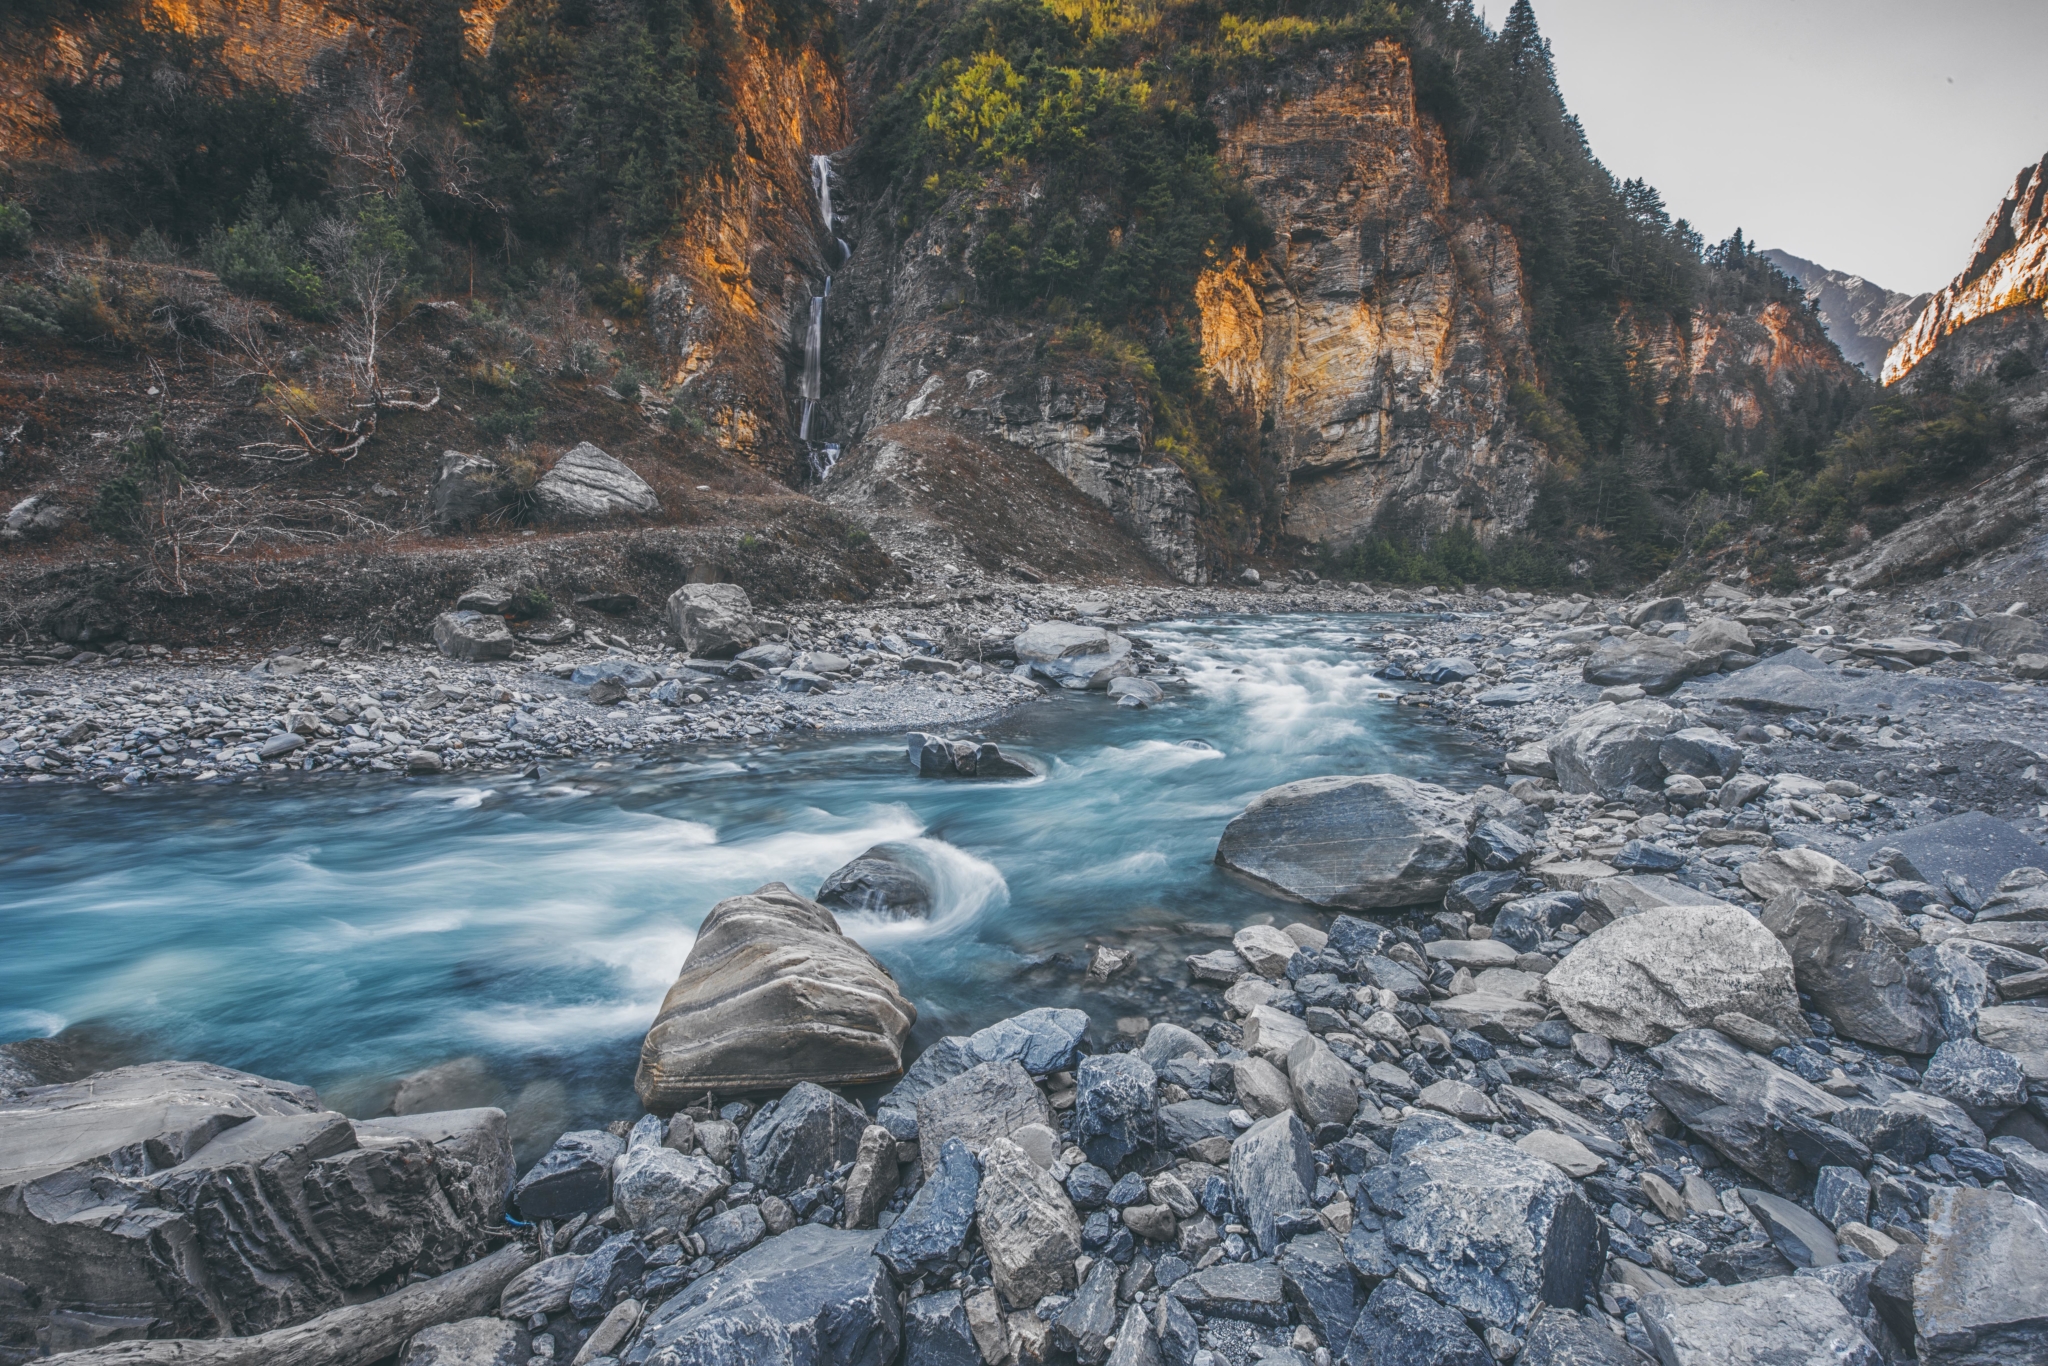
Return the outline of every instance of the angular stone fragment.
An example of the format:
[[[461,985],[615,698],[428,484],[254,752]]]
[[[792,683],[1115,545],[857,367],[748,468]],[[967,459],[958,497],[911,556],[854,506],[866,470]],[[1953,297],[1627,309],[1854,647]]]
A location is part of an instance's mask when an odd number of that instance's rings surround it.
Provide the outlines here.
[[[700,659],[730,659],[756,644],[761,633],[746,592],[736,584],[685,584],[670,595],[665,607],[665,624],[682,642],[686,655]]]
[[[446,657],[470,661],[506,658],[512,653],[515,642],[502,617],[470,611],[441,613],[434,622],[432,634],[436,647]]]
[[[1103,1258],[1092,1267],[1087,1278],[1053,1323],[1053,1341],[1060,1350],[1071,1353],[1082,1366],[1099,1366],[1108,1357],[1110,1341],[1116,1330],[1116,1294],[1119,1269],[1114,1262]]]
[[[1364,909],[1418,904],[1437,900],[1467,869],[1465,803],[1449,790],[1389,774],[1354,777],[1322,777],[1285,784],[1262,793],[1225,828],[1215,861],[1287,897],[1315,904]]]
[[[1355,1322],[1341,1358],[1344,1366],[1386,1366],[1391,1362],[1405,1366],[1493,1366],[1494,1358],[1461,1315],[1395,1279],[1385,1280],[1373,1291]]]
[[[1652,696],[1674,691],[1693,671],[1694,659],[1683,644],[1661,637],[1643,635],[1609,636],[1600,641],[1582,668],[1582,680],[1601,687],[1635,685]]]
[[[1398,1216],[1386,1224],[1386,1240],[1397,1256],[1421,1269],[1438,1295],[1462,1313],[1505,1331],[1515,1332],[1539,1305],[1577,1306],[1591,1287],[1606,1252],[1606,1237],[1592,1208],[1576,1186],[1553,1165],[1493,1135],[1436,1120],[1417,1119],[1396,1129],[1392,1161],[1367,1173],[1374,1208]]]
[[[1016,1144],[1000,1136],[989,1141],[982,1151],[982,1178],[976,1201],[976,1223],[996,1286],[1011,1304],[1034,1304],[1043,1296],[1072,1290],[1076,1286],[1075,1260],[1081,1253],[1080,1222],[1064,1190]]]
[[[1795,888],[1771,899],[1764,909],[1761,923],[1781,940],[1791,958],[1798,988],[1813,999],[1815,1008],[1848,1037],[1884,1048],[1919,1054],[1931,1052],[1944,1039],[1939,1009],[1924,973],[1907,956],[1920,945],[1919,936],[1899,917],[1874,912],[1834,891]]]
[[[1792,1277],[1776,1277],[1735,1285],[1652,1291],[1637,1302],[1643,1327],[1666,1366],[1882,1366],[1882,1358],[1838,1299],[1820,1282]]]
[[[869,1120],[863,1110],[839,1095],[813,1083],[802,1082],[755,1112],[742,1132],[735,1163],[739,1176],[770,1193],[783,1196],[821,1181],[836,1168],[854,1160]]]
[[[488,1316],[429,1326],[413,1335],[399,1361],[399,1366],[524,1366],[532,1353],[527,1334],[516,1324]]]
[[[564,1220],[580,1213],[593,1213],[611,1202],[612,1164],[624,1153],[624,1141],[601,1129],[566,1133],[520,1179],[513,1191],[513,1201],[527,1221],[546,1219]]]
[[[1653,1098],[1724,1157],[1754,1175],[1780,1194],[1791,1193],[1801,1183],[1791,1146],[1801,1135],[1800,1117],[1826,1119],[1842,1108],[1841,1101],[1767,1060],[1741,1050],[1716,1030],[1694,1029],[1681,1032],[1649,1051],[1662,1073],[1649,1087]]]
[[[897,1187],[898,1166],[895,1137],[881,1125],[870,1125],[862,1133],[852,1169],[846,1180],[844,1228],[863,1228],[873,1226],[879,1213]]]
[[[660,504],[651,486],[630,468],[587,441],[565,452],[532,489],[536,509],[544,519],[561,522],[602,520],[622,516],[648,516],[660,513]]]
[[[1348,1125],[1358,1109],[1357,1075],[1319,1039],[1305,1035],[1288,1052],[1288,1081],[1295,1109],[1309,1125],[1319,1128],[1326,1125]]]
[[[1848,894],[1862,891],[1866,884],[1861,875],[1817,850],[1809,848],[1773,849],[1743,866],[1739,875],[1744,887],[1757,896],[1767,901],[1801,890],[1833,891]]]
[[[1038,1008],[1007,1018],[978,1031],[967,1038],[968,1051],[977,1063],[1017,1062],[1033,1078],[1074,1069],[1091,1029],[1090,1019],[1084,1011],[1068,1008]]]
[[[1299,1118],[1290,1111],[1257,1122],[1240,1134],[1232,1144],[1229,1166],[1233,1205],[1262,1252],[1270,1254],[1293,1232],[1296,1224],[1312,1225],[1314,1217],[1311,1196],[1317,1183],[1310,1137]]]
[[[858,944],[843,935],[831,913],[779,883],[770,883],[750,894],[719,902],[707,917],[642,1046],[635,1088],[648,1111],[666,1115],[703,1091],[738,1092],[774,1089],[805,1081],[828,1085],[849,1085],[882,1080],[902,1071],[902,1043],[917,1015],[886,970]]]
[[[767,1234],[765,1218],[757,1205],[740,1205],[696,1224],[693,1232],[703,1240],[705,1255],[721,1260],[746,1250],[760,1242]]]
[[[616,1174],[611,1190],[611,1201],[632,1228],[644,1233],[663,1226],[679,1230],[687,1228],[698,1212],[724,1192],[729,1183],[722,1169],[700,1156],[688,1155],[657,1145],[635,1146],[616,1162]]]
[[[1028,1124],[1052,1125],[1052,1111],[1044,1093],[1017,1062],[981,1063],[929,1091],[917,1102],[918,1128],[923,1167],[929,1175],[947,1138],[962,1138],[972,1151],[981,1151],[989,1141],[1006,1137]]]
[[[1238,1263],[1222,1262],[1176,1281],[1169,1293],[1199,1318],[1222,1318],[1258,1324],[1276,1325],[1287,1322],[1288,1310],[1282,1274],[1273,1262]]]
[[[1576,1027],[1637,1045],[1654,1045],[1676,1032],[1706,1025],[1723,1012],[1735,1011],[1789,1028],[1801,1028],[1792,962],[1776,938],[1744,910],[1726,907],[1670,907],[1620,919],[1588,936],[1546,979],[1546,990]]]
[[[876,1119],[900,1141],[908,1142],[918,1139],[916,1116],[917,1101],[934,1087],[965,1071],[976,1063],[963,1037],[949,1036],[940,1039],[924,1050],[907,1068],[903,1077],[877,1105]]]
[[[900,1279],[906,1279],[940,1270],[962,1255],[974,1217],[980,1183],[980,1165],[962,1139],[945,1140],[933,1169],[905,1209],[876,1244],[876,1253]]]
[[[1158,1141],[1158,1080],[1152,1068],[1134,1053],[1095,1055],[1082,1060],[1076,1076],[1076,1100],[1073,1122],[1074,1137],[1092,1162],[1112,1172],[1133,1155],[1150,1149]]]
[[[1105,628],[1072,622],[1049,621],[1038,623],[1013,638],[1012,647],[1020,665],[1061,688],[1073,690],[1106,689],[1111,679],[1136,672],[1130,658],[1132,647],[1130,640]]]
[[[904,1366],[982,1366],[982,1358],[974,1337],[961,1290],[944,1290],[923,1295],[908,1301],[903,1310]]]
[[[1326,1342],[1341,1341],[1349,1332],[1358,1312],[1354,1274],[1340,1242],[1326,1231],[1297,1236],[1281,1246],[1274,1260],[1282,1275],[1284,1293],[1302,1321]]]
[[[1517,1362],[1522,1366],[1652,1366],[1651,1361],[1620,1336],[1579,1313],[1545,1307],[1532,1317]]]
[[[1975,1031],[1979,1041],[2013,1056],[2027,1079],[2036,1086],[2048,1085],[2048,1009],[2027,1005],[1986,1006],[1976,1013]]]
[[[1928,1093],[1950,1101],[1962,1108],[1981,1128],[1990,1129],[2007,1114],[2028,1102],[2028,1084],[2016,1056],[1972,1040],[1945,1041],[1934,1053],[1924,1071],[1922,1085]]]
[[[1916,1351],[1923,1366],[2006,1366],[2011,1363],[2048,1361],[2048,1241],[2048,1215],[2039,1204],[1999,1191],[1947,1186],[1937,1188],[1929,1201],[1928,1238],[1912,1285]]]
[[[581,1273],[586,1258],[580,1255],[566,1254],[545,1259],[521,1272],[506,1285],[500,1295],[499,1310],[502,1317],[518,1320],[544,1314],[560,1313],[568,1308],[573,1288]]]
[[[1618,792],[1631,785],[1660,788],[1664,774],[1658,753],[1666,736],[1683,727],[1683,714],[1659,702],[1645,700],[1615,704],[1603,704],[1572,715],[1547,747],[1559,784],[1567,793]]]
[[[901,1313],[892,1281],[870,1250],[877,1236],[873,1231],[843,1231],[805,1224],[763,1243],[699,1279],[655,1309],[620,1359],[627,1366],[729,1366],[743,1362],[831,1362],[835,1366],[890,1366],[896,1359],[902,1333]]]

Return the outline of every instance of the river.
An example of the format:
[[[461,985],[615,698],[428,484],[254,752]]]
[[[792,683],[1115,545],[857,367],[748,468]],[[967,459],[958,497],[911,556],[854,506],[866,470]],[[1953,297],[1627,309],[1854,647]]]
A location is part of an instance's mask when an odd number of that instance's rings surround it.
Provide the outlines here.
[[[1390,771],[1468,788],[1487,779],[1479,754],[1448,729],[1399,706],[1354,645],[1403,618],[1298,616],[1152,623],[1136,631],[1179,662],[1188,683],[1151,710],[1118,709],[1098,694],[1057,696],[987,730],[986,737],[1039,761],[1044,778],[1002,783],[917,779],[896,736],[794,742],[771,751],[697,752],[567,768],[541,781],[474,782],[336,777],[109,795],[89,789],[0,788],[0,1040],[71,1031],[105,1064],[168,1056],[198,1058],[316,1086],[333,1106],[361,1116],[388,1108],[402,1076],[455,1059],[425,1101],[505,1105],[526,1153],[566,1126],[637,1114],[630,1087],[639,1042],[707,910],[719,899],[778,880],[810,895],[828,872],[880,841],[908,842],[935,874],[941,898],[929,921],[844,920],[844,928],[886,963],[921,1012],[913,1045],[1039,1004],[1081,1005],[1108,1031],[1119,1017],[1188,1006],[1181,954],[1219,946],[1206,927],[1295,918],[1301,910],[1224,876],[1211,861],[1223,825],[1263,788],[1319,774]],[[1136,948],[1137,962],[1107,985],[1090,988],[1082,973],[1090,943]]]

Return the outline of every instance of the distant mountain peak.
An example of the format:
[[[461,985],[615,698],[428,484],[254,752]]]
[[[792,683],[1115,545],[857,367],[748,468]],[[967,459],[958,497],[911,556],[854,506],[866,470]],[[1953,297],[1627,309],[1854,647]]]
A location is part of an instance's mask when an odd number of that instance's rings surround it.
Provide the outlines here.
[[[1824,327],[1845,358],[1874,379],[1880,375],[1889,349],[1909,330],[1932,296],[1928,294],[1909,295],[1889,290],[1858,275],[1833,270],[1780,249],[1770,249],[1760,253],[1797,282],[1816,305]]]

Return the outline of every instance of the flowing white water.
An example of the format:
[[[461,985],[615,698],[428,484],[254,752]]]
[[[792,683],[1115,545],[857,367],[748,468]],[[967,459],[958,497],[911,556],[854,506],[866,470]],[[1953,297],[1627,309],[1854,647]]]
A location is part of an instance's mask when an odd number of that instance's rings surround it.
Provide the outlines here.
[[[1078,1004],[1107,1032],[1121,1015],[1190,1016],[1182,954],[1217,946],[1185,925],[1297,917],[1299,911],[1222,875],[1211,862],[1222,827],[1264,788],[1324,773],[1392,771],[1459,785],[1485,780],[1475,755],[1401,707],[1349,640],[1378,623],[1364,618],[1155,623],[1142,634],[1181,662],[1190,686],[1149,711],[1119,710],[1098,694],[1057,694],[984,734],[1039,761],[1045,777],[1017,783],[920,780],[895,736],[789,742],[786,748],[649,758],[642,768],[570,769],[553,782],[313,779],[243,787],[146,790],[119,797],[44,787],[0,790],[0,1039],[85,1025],[114,1036],[105,1066],[170,1055],[213,1061],[317,1086],[332,1104],[374,1115],[408,1072],[461,1057],[481,1060],[527,1144],[567,1126],[629,1115],[637,1045],[713,903],[777,880],[809,896],[831,871],[878,843],[910,850],[934,885],[934,911],[922,921],[849,914],[841,926],[888,966],[918,1009],[917,1045],[1041,1004]],[[1083,978],[1088,949],[1100,942],[1136,949],[1138,964],[1104,987]]]
[[[799,433],[814,480],[821,483],[829,477],[838,460],[840,448],[837,444],[812,442],[811,430],[818,403],[822,396],[822,334],[825,304],[831,293],[832,275],[826,274],[823,292],[810,300],[810,310],[805,337],[804,366],[799,389],[802,402]],[[814,154],[811,159],[814,195],[827,238],[838,248],[840,264],[852,254],[849,246],[834,234],[837,221],[832,202],[833,168],[828,154]]]

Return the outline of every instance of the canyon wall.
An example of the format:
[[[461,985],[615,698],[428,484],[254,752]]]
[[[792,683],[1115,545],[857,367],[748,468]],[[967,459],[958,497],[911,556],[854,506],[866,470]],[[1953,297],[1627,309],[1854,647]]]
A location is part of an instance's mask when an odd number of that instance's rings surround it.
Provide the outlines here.
[[[2007,350],[2028,350],[2037,366],[2043,365],[2042,344],[2048,337],[2048,155],[2040,163],[2023,168],[1978,237],[1966,268],[1930,301],[1909,330],[1887,354],[1882,382],[1894,385],[1940,346],[1963,379],[1992,366]],[[1966,343],[1950,348],[1942,343],[1967,329],[1976,334]]]
[[[1775,248],[1761,253],[1802,286],[1830,336],[1848,360],[1874,379],[1881,374],[1888,350],[1905,334],[1932,298],[1931,294],[1908,295],[1884,288],[1864,278],[1828,268]]]

